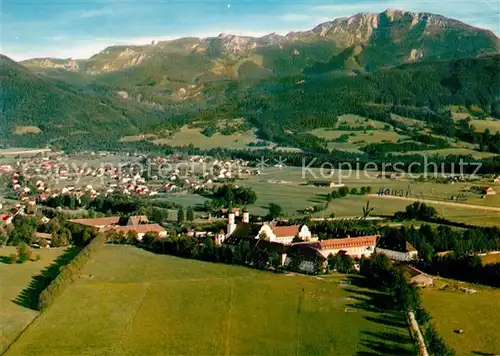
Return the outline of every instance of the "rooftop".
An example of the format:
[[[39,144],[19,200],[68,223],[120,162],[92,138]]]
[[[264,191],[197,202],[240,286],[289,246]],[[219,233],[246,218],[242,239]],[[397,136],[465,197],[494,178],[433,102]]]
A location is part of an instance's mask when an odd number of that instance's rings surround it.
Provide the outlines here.
[[[94,227],[100,227],[104,226],[115,225],[119,223],[120,217],[103,217],[105,218],[84,219],[76,219],[70,220],[71,222],[87,226]]]
[[[355,237],[351,238],[333,239],[319,241],[311,243],[312,242],[299,243],[293,245],[299,245],[308,246],[320,250],[351,248],[367,246],[375,246],[377,242],[379,235],[371,235],[373,236]]]
[[[293,225],[291,226],[271,226],[271,228],[274,234],[278,237],[283,237],[296,236],[300,230],[300,225]]]
[[[116,226],[111,226],[106,229],[107,230],[113,229],[114,230],[118,232],[122,232],[126,233],[129,231],[135,231],[140,234],[143,233],[151,232],[155,232],[160,233],[165,231],[160,225],[156,224],[140,224],[142,225]]]

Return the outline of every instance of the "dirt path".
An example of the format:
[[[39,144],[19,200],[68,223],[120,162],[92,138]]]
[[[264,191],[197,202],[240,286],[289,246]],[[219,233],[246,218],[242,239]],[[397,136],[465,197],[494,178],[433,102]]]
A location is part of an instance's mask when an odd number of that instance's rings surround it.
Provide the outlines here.
[[[483,206],[477,205],[457,203],[441,201],[425,199],[415,198],[409,198],[396,196],[384,195],[372,194],[367,195],[373,197],[388,199],[404,200],[405,201],[414,202],[418,201],[422,203],[439,205],[442,206],[447,206],[461,208],[479,210],[487,211],[500,212],[500,207]]]

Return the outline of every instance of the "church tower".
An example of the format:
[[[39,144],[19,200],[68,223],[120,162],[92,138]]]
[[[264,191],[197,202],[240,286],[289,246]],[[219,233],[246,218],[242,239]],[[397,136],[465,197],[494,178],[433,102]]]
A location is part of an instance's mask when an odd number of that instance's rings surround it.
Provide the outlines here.
[[[229,213],[228,218],[227,233],[227,237],[228,237],[234,232],[236,228],[235,219],[235,214],[233,213]]]

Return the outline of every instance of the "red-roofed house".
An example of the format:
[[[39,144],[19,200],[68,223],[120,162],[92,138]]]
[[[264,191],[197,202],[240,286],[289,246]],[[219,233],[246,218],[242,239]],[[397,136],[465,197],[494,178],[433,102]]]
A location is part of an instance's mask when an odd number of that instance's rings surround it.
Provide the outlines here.
[[[297,263],[297,268],[303,272],[314,273],[317,264],[320,263],[325,267],[327,263],[327,258],[330,254],[335,255],[339,253],[343,253],[356,258],[367,257],[374,253],[376,246],[377,240],[379,236],[369,236],[350,238],[324,240],[311,243],[311,242],[294,243],[289,249],[285,265],[289,265],[293,261]]]
[[[158,233],[159,237],[166,237],[167,233],[159,224],[149,224],[149,219],[145,216],[132,216],[127,218],[114,217],[110,217],[90,219],[80,219],[70,220],[71,222],[85,226],[91,227],[100,232],[111,230],[126,233],[130,231],[136,231],[138,235],[138,239],[141,240],[146,233],[150,232],[154,232]]]
[[[5,226],[12,224],[13,219],[13,215],[9,214],[3,214],[5,215],[0,215],[0,223]]]

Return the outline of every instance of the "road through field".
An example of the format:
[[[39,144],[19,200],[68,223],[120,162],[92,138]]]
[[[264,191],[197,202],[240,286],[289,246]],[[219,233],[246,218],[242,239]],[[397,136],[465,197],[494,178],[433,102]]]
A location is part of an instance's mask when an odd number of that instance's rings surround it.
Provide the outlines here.
[[[367,196],[389,199],[406,200],[404,201],[414,202],[418,201],[419,202],[429,204],[434,204],[443,206],[447,206],[460,208],[480,210],[487,211],[500,212],[500,207],[496,207],[486,206],[467,204],[448,202],[434,200],[415,198],[411,198],[395,196],[387,195],[370,194]]]

